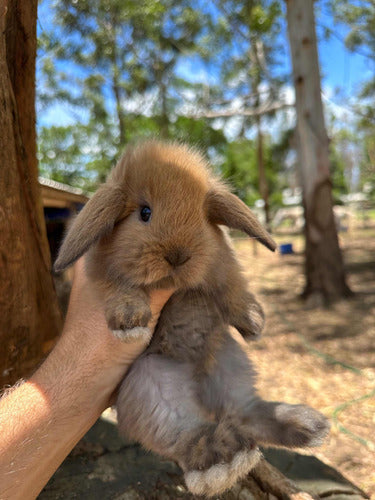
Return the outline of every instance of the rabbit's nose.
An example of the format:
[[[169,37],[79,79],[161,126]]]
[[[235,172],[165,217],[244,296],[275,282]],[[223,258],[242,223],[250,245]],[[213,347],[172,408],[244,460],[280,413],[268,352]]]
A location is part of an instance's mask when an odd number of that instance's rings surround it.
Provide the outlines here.
[[[177,267],[182,265],[188,261],[191,257],[191,256],[188,251],[182,248],[175,248],[171,250],[164,256],[164,259],[173,267]]]

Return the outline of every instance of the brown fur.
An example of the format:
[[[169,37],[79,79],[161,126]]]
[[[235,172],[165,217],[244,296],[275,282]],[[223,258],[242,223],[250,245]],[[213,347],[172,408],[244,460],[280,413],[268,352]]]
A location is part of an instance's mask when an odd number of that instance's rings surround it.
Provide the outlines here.
[[[264,318],[262,309],[250,292],[227,236],[219,226],[223,224],[246,232],[273,250],[276,245],[248,208],[215,177],[200,154],[183,145],[150,141],[129,148],[108,179],[77,217],[63,244],[55,267],[60,270],[87,251],[87,269],[89,277],[104,290],[106,316],[110,328],[124,340],[147,333],[146,326],[150,318],[148,293],[153,288],[173,286],[178,289],[163,309],[154,336],[148,349],[135,363],[121,386],[117,403],[120,429],[146,447],[177,461],[185,470],[189,489],[200,494],[214,494],[226,489],[257,462],[259,455],[255,447],[259,443],[291,447],[318,444],[327,431],[326,419],[310,408],[263,401],[257,395],[254,387],[255,375],[247,353],[231,335],[229,325],[233,325],[245,337],[257,336],[263,328]],[[152,209],[151,220],[145,224],[140,218],[140,208],[146,205]]]
[[[129,148],[113,171],[108,180],[87,204],[75,220],[64,241],[55,265],[57,271],[63,269],[87,251],[87,270],[90,277],[104,290],[108,323],[111,329],[124,332],[135,327],[146,327],[150,315],[147,293],[150,288],[174,286],[180,289],[196,288],[200,287],[217,297],[228,319],[246,336],[258,335],[263,327],[263,312],[253,297],[246,289],[246,284],[232,250],[218,224],[224,224],[241,229],[257,238],[270,248],[275,249],[274,241],[261,226],[249,209],[224,186],[210,171],[206,162],[200,154],[184,145],[149,141]],[[150,224],[144,224],[139,217],[139,209],[144,205],[150,206],[153,212]],[[173,267],[166,259],[177,254],[188,259],[184,265]]]

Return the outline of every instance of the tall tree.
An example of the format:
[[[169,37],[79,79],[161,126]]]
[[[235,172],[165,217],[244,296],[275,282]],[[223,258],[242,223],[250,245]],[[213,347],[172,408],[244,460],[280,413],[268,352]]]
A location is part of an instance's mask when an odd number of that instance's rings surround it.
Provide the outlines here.
[[[180,1],[177,7],[172,0],[109,0],[82,0],[78,2],[63,0],[54,4],[54,29],[43,31],[40,38],[40,63],[44,80],[39,97],[42,106],[57,102],[70,104],[70,109],[77,115],[81,132],[79,142],[89,168],[98,172],[98,181],[102,179],[129,140],[140,132],[139,122],[145,117],[154,119],[144,123],[143,135],[154,132],[168,138],[176,104],[179,99],[176,88],[184,85],[181,79],[176,79],[175,68],[181,56],[193,48],[203,23],[199,11],[192,8],[189,0]],[[49,133],[49,140],[53,139]]]
[[[320,84],[320,75],[315,28],[314,7],[313,0],[286,0],[288,30],[291,53],[296,100],[298,143],[299,165],[303,191],[306,245],[305,252],[305,265],[306,283],[304,295],[312,305],[318,305],[328,301],[348,296],[350,292],[346,280],[342,255],[340,250],[333,211],[330,173],[329,150],[329,142],[325,127]]]
[[[0,0],[0,166],[0,237],[0,335],[2,348],[0,352],[0,386],[13,381],[25,374],[25,368],[35,366],[43,354],[43,343],[60,332],[61,320],[50,272],[51,266],[40,194],[38,190],[37,173],[34,96],[35,92],[36,22],[37,14],[37,0],[25,2],[18,0]]]
[[[282,73],[278,56],[282,51],[280,44],[280,29],[281,9],[278,1],[270,0],[237,1],[229,0],[217,0],[218,13],[216,31],[220,37],[226,36],[226,47],[218,51],[222,60],[221,66],[222,78],[221,84],[224,88],[224,98],[241,101],[242,106],[258,111],[263,107],[267,109],[273,107],[279,99],[280,89],[285,77]],[[266,171],[265,146],[264,132],[265,124],[264,115],[270,113],[266,111],[256,113],[252,116],[242,116],[242,136],[248,135],[249,129],[254,128],[256,136],[256,161],[258,169],[258,182],[259,192],[264,202],[264,208],[266,224],[270,223],[270,188]]]

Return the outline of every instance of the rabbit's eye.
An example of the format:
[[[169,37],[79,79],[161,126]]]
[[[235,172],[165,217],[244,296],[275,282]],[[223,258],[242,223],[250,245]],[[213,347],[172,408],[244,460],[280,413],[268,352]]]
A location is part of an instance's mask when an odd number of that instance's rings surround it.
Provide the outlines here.
[[[149,221],[152,212],[150,207],[146,206],[142,206],[140,209],[140,216],[142,221],[147,222]]]

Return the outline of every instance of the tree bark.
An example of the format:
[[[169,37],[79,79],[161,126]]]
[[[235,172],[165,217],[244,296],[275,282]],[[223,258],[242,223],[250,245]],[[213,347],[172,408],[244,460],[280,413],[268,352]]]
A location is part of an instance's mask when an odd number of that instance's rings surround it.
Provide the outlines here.
[[[261,118],[257,116],[256,120],[257,126],[257,158],[259,178],[259,188],[260,194],[264,202],[265,223],[268,230],[270,230],[270,221],[269,198],[269,189],[266,174],[264,158],[263,135],[261,128]]]
[[[336,299],[346,297],[351,293],[346,283],[343,260],[339,245],[333,210],[329,164],[329,142],[325,126],[320,84],[320,76],[316,38],[313,0],[286,0],[288,31],[291,52],[296,100],[299,165],[304,201],[306,246],[305,251],[305,266],[306,284],[303,296],[308,299],[311,305],[321,305]]]
[[[263,137],[261,125],[261,115],[257,115],[255,118],[257,134],[257,160],[259,179],[259,191],[264,203],[265,222],[268,230],[270,230],[269,197],[269,189],[266,175],[264,159],[264,150]],[[249,74],[252,87],[252,91],[255,96],[255,109],[259,109],[260,105],[260,92],[261,74],[263,67],[261,61],[261,57],[260,53],[264,44],[253,35],[251,37],[251,45],[249,54],[251,63],[251,68]],[[249,15],[253,9],[250,7]]]
[[[35,110],[35,71],[37,0],[0,0],[0,201],[0,341],[2,347],[0,351],[0,388],[24,375],[38,363],[44,354],[43,349],[46,341],[56,336],[62,324],[50,271],[51,265],[41,199],[39,193],[36,151]]]

